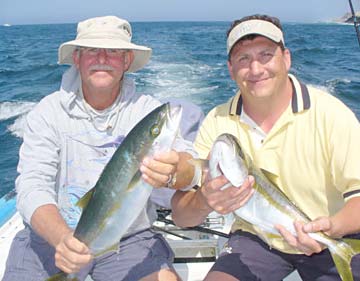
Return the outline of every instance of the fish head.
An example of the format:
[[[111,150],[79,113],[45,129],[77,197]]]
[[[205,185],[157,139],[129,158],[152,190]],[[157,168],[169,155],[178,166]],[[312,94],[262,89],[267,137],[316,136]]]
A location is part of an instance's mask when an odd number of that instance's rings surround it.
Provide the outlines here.
[[[211,178],[214,178],[223,175],[230,181],[233,186],[240,187],[245,180],[248,174],[248,169],[244,158],[244,154],[240,145],[236,138],[230,134],[221,134],[215,141],[210,152],[209,163],[209,170]]]
[[[166,151],[170,150],[179,132],[180,124],[182,116],[182,108],[180,105],[176,106],[171,106],[167,103],[162,105],[163,109],[160,113],[158,117],[158,121],[151,127],[150,132],[154,138],[152,149],[152,154],[156,151]]]

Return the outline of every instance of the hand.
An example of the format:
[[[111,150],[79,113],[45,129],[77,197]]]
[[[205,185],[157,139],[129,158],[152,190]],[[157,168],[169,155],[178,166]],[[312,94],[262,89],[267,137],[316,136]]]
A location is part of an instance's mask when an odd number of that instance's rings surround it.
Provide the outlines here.
[[[247,177],[247,178],[241,187],[236,187],[232,186],[222,189],[224,185],[230,183],[223,175],[206,182],[201,188],[200,191],[202,195],[209,207],[221,214],[227,214],[236,210],[246,204],[246,203],[254,192],[254,190],[252,187],[254,183],[254,178],[251,176]]]
[[[72,231],[63,236],[61,240],[55,248],[56,252],[55,253],[55,265],[64,272],[69,273],[74,273],[79,271],[83,267],[90,262],[93,258],[88,247],[83,243],[74,237]]]
[[[180,158],[178,152],[172,150],[168,152],[161,152],[157,154],[152,158],[148,157],[144,158],[140,166],[140,170],[142,173],[142,179],[149,184],[154,187],[163,187],[167,186],[169,180],[175,175]]]
[[[331,223],[330,218],[322,217],[315,220],[305,224],[303,222],[297,221],[294,222],[294,226],[296,231],[296,237],[292,234],[281,225],[275,225],[276,228],[284,238],[288,244],[302,252],[306,255],[309,256],[315,253],[321,252],[325,247],[325,246],[312,238],[307,234],[321,231],[327,233],[331,228]]]

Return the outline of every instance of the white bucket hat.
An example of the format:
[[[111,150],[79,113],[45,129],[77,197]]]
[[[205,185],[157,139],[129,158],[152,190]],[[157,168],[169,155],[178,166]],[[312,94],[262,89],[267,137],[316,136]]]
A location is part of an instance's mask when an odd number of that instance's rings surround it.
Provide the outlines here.
[[[131,43],[132,34],[131,27],[128,21],[119,18],[115,16],[105,16],[103,17],[97,17],[88,19],[78,23],[77,30],[77,35],[75,40],[69,41],[64,43],[59,47],[58,54],[58,60],[59,64],[74,64],[72,56],[74,50],[78,47],[103,48],[131,50],[134,52],[134,59],[127,72],[134,72],[144,67],[149,60],[152,52],[150,48]]]
[[[274,24],[264,20],[253,19],[242,22],[233,28],[228,37],[227,42],[227,54],[229,54],[233,47],[239,40],[245,36],[252,34],[256,34],[267,38],[277,43],[281,42],[285,45],[283,34],[280,28],[279,28]]]

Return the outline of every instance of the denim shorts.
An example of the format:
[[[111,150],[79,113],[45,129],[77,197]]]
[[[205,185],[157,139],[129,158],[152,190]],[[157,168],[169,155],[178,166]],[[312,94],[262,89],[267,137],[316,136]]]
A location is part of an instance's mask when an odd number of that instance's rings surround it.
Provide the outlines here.
[[[268,245],[255,235],[242,231],[237,231],[232,233],[221,254],[210,271],[217,271],[226,273],[240,280],[244,280],[249,281],[253,280],[274,281],[282,280],[296,269],[303,280],[314,281],[341,281],[329,251],[325,248],[321,253],[308,256],[300,254],[289,254],[283,253],[275,249],[271,249]],[[360,254],[353,257],[351,264],[354,280],[360,280]],[[359,239],[360,235],[349,237]]]
[[[95,258],[92,262],[75,275],[79,281],[85,280],[88,275],[91,275],[92,279],[98,281],[131,281],[138,280],[148,275],[163,269],[174,269],[172,264],[174,255],[170,247],[162,235],[148,229],[126,237],[120,241],[120,247],[119,251],[110,252]],[[36,234],[28,227],[17,234],[12,243],[6,265],[6,269],[2,281],[43,281],[60,270],[56,268],[54,261],[54,249],[44,240]]]

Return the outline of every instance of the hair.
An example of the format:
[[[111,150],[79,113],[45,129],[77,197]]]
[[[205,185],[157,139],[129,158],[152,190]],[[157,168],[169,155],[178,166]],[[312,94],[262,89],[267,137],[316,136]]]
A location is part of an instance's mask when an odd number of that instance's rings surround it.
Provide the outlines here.
[[[279,19],[278,18],[266,15],[259,14],[255,14],[255,15],[246,16],[240,19],[236,20],[232,22],[230,27],[227,32],[227,38],[228,38],[231,31],[238,25],[243,22],[250,20],[261,20],[269,22],[277,26],[283,33],[283,29]],[[249,40],[253,40],[257,37],[262,36],[260,35],[254,34],[250,34],[245,36],[238,41],[234,45],[241,41]],[[277,43],[283,51],[285,50],[285,46],[284,46],[283,42],[278,42],[280,43]],[[230,58],[231,52],[230,50],[228,58]]]

